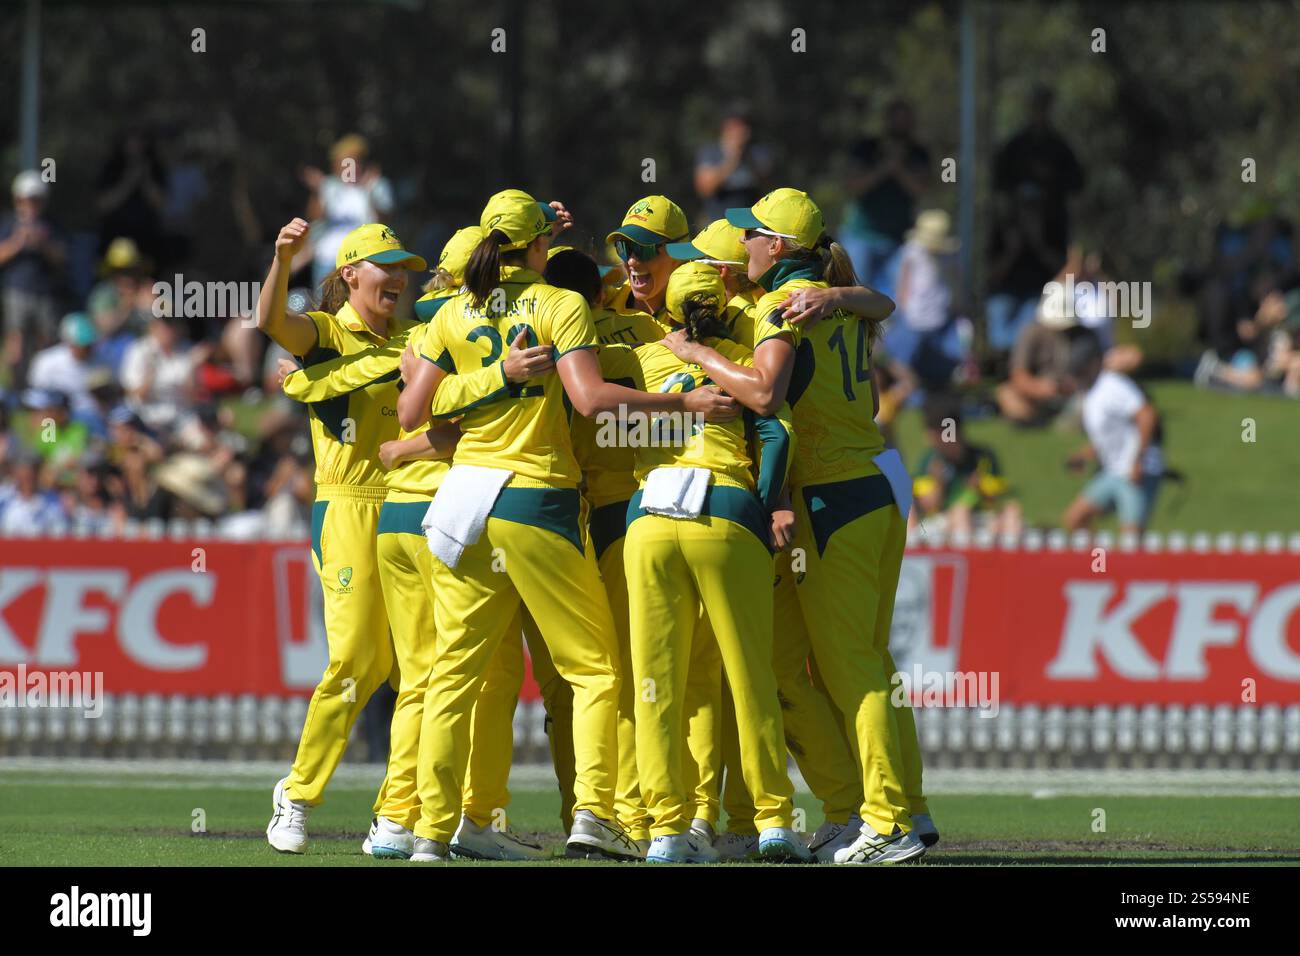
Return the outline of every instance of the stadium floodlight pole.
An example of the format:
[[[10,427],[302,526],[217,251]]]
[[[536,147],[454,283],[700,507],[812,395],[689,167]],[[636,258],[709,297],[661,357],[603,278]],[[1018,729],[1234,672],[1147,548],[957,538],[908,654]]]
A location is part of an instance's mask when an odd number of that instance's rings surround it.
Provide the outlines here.
[[[22,169],[38,169],[39,109],[40,95],[39,74],[40,52],[40,0],[27,0],[24,27],[21,91],[21,109],[20,154]]]
[[[976,60],[977,40],[975,20],[975,0],[963,0],[960,24],[960,142],[958,227],[960,240],[960,257],[963,288],[966,302],[973,302],[974,222],[976,159],[976,85],[977,81]]]

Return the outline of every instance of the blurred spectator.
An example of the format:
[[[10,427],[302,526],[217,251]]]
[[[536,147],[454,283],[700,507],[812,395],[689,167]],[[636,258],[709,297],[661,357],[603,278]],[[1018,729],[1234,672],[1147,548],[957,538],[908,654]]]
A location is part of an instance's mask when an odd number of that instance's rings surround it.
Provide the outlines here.
[[[992,450],[969,442],[962,425],[962,411],[959,397],[950,393],[935,393],[927,396],[924,411],[927,449],[918,463],[914,485],[915,507],[909,516],[909,529],[929,517],[939,518],[942,529],[955,534],[971,534],[977,519],[982,529],[998,534],[1018,535],[1022,528],[1022,513],[1019,503],[1010,497],[1007,483],[1002,476],[996,455]]]
[[[1061,269],[1052,280],[1062,291],[1058,296],[1044,291],[1035,318],[1050,312],[1062,312],[1051,317],[1065,326],[1077,325],[1094,333],[1103,348],[1105,368],[1126,374],[1134,372],[1142,363],[1143,353],[1139,346],[1129,343],[1121,344],[1116,341],[1114,326],[1118,316],[1113,315],[1106,289],[1111,280],[1103,270],[1101,254],[1095,251],[1085,254],[1080,244],[1073,244]],[[1071,285],[1074,291],[1073,319],[1063,314],[1067,305],[1062,295]]]
[[[851,258],[859,278],[870,287],[889,295],[894,294],[894,259],[914,218],[916,204],[926,189],[930,158],[928,151],[913,137],[914,117],[911,106],[905,100],[895,99],[886,106],[884,130],[880,136],[863,138],[849,148],[850,167],[846,187],[851,199],[841,233],[841,241]]]
[[[1242,344],[1229,361],[1222,361],[1213,350],[1206,350],[1196,371],[1195,380],[1198,385],[1219,387],[1246,392],[1279,390],[1288,397],[1300,397],[1300,285],[1285,289],[1276,283],[1263,297],[1253,317],[1238,322],[1237,335]]]
[[[1262,278],[1267,287],[1271,276],[1292,273],[1296,267],[1296,253],[1291,223],[1275,214],[1272,204],[1264,198],[1251,198],[1236,215],[1233,222],[1220,224],[1214,234],[1212,259],[1206,270],[1199,297],[1202,338],[1220,359],[1230,362],[1245,343],[1240,335],[1241,323],[1255,314],[1259,303],[1256,287]]]
[[[64,528],[64,519],[57,495],[41,489],[38,484],[39,460],[35,456],[25,453],[12,457],[8,463],[8,477],[0,486],[0,535],[8,537],[35,537],[56,533]]]
[[[1074,318],[1054,312],[1040,315],[1021,330],[1011,354],[1009,379],[996,387],[995,396],[1002,415],[1014,423],[1029,426],[1041,426],[1051,421],[1065,409],[1069,396],[1066,381],[1069,365],[1071,331],[1076,325]]]
[[[997,213],[988,246],[988,259],[986,313],[988,347],[995,353],[1005,355],[1015,344],[1023,330],[1031,326],[1046,283],[1056,274],[1066,256],[1066,244],[1048,238],[1044,225],[1044,206],[1040,187],[1030,182],[1020,185]]]
[[[127,349],[146,328],[152,316],[153,282],[149,275],[151,264],[142,257],[134,240],[118,236],[109,245],[101,265],[103,277],[90,292],[86,307],[99,334],[95,355],[96,361],[105,364],[116,374],[120,371]]]
[[[723,217],[727,208],[750,207],[770,189],[774,160],[772,152],[766,145],[754,142],[751,111],[746,104],[738,103],[728,108],[721,120],[718,142],[700,147],[696,157],[694,179],[696,193],[702,203],[697,224],[701,227]]]
[[[1067,509],[1061,522],[1068,531],[1088,527],[1093,519],[1113,509],[1117,514],[1122,532],[1137,532],[1146,529],[1164,472],[1159,416],[1154,406],[1137,385],[1126,376],[1103,368],[1103,351],[1095,335],[1085,331],[1071,341],[1068,363],[1068,387],[1082,394],[1082,418],[1089,445],[1069,458],[1067,464],[1073,470],[1081,470],[1094,461],[1101,468]]]
[[[994,161],[994,190],[1005,196],[1011,196],[1026,185],[1035,187],[1041,200],[1036,212],[1040,218],[1038,233],[1044,245],[1062,252],[1050,266],[1054,272],[1070,239],[1068,198],[1083,188],[1084,172],[1070,146],[1051,124],[1052,90],[1039,84],[1030,93],[1029,122],[997,152]]]
[[[20,389],[25,385],[27,365],[35,351],[48,345],[53,338],[57,315],[57,276],[66,254],[63,240],[44,212],[49,186],[35,170],[19,172],[12,184],[13,213],[0,218],[0,284],[5,332],[4,357],[11,389]]]
[[[331,173],[327,174],[315,167],[306,167],[300,172],[301,179],[312,191],[306,216],[312,223],[313,289],[335,268],[335,258],[339,245],[348,232],[363,224],[383,220],[393,208],[393,192],[388,180],[383,177],[378,165],[367,162],[369,147],[365,138],[356,133],[343,136],[330,150]]]
[[[176,518],[192,520],[198,518],[214,519],[224,513],[227,503],[227,491],[217,466],[205,457],[191,453],[180,453],[169,458],[158,467],[155,474],[158,491],[156,507],[157,516],[168,520]]]
[[[166,276],[190,262],[194,252],[194,239],[199,229],[198,210],[209,194],[207,173],[200,154],[198,136],[195,131],[173,129],[160,141],[166,175],[163,205],[160,212],[160,225],[165,238],[166,258],[159,261],[159,274]]]
[[[167,431],[183,421],[193,395],[195,367],[207,356],[206,351],[192,347],[183,337],[185,319],[163,315],[153,317],[146,335],[135,341],[126,352],[121,371],[121,381],[129,404],[151,429]]]
[[[91,355],[98,336],[94,324],[84,312],[74,312],[65,316],[60,325],[61,343],[37,353],[33,359],[29,374],[29,382],[32,388],[49,390],[60,389],[69,396],[74,417],[85,420],[95,420],[99,415],[99,408],[90,393],[89,376],[95,365]]]
[[[921,213],[914,228],[909,230],[900,256],[896,299],[898,311],[888,324],[884,339],[890,355],[913,371],[923,387],[942,389],[952,382],[954,371],[967,355],[967,344],[972,338],[968,320],[954,316],[953,299],[957,265],[954,255],[961,243],[950,235],[950,217],[943,210],[926,210]]]
[[[68,396],[63,391],[29,388],[22,393],[21,404],[26,413],[13,422],[14,434],[20,445],[41,459],[57,467],[63,467],[75,462],[88,447],[90,436],[89,428],[84,422],[72,420]]]
[[[167,172],[153,135],[142,126],[132,126],[122,134],[100,171],[96,204],[100,217],[100,250],[105,252],[114,238],[123,237],[131,239],[142,253],[155,263],[162,262],[168,254],[163,237],[162,216],[166,203]]]
[[[895,359],[882,346],[872,356],[871,364],[879,400],[879,409],[875,419],[887,446],[898,446],[893,426],[898,413],[916,389],[918,384],[914,373],[905,365]]]

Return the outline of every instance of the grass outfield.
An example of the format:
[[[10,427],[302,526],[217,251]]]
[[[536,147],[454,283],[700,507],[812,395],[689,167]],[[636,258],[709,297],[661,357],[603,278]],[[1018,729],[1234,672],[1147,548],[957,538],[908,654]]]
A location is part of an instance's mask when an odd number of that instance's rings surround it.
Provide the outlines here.
[[[344,781],[310,817],[310,854],[300,857],[277,854],[264,843],[272,781],[187,776],[182,774],[123,774],[108,770],[89,775],[56,770],[17,769],[0,774],[0,865],[158,866],[395,866],[363,856],[359,846],[369,819],[373,788]],[[1293,796],[1173,796],[937,793],[930,802],[944,839],[920,865],[1281,864],[1300,865],[1300,830]],[[558,854],[562,850],[557,792],[534,783],[530,788],[515,787],[510,821],[518,832],[530,834]],[[806,811],[809,830],[821,821],[811,796],[801,792],[796,803]],[[192,823],[201,809],[207,834],[191,834]],[[1092,832],[1098,809],[1105,811],[1105,832]],[[452,865],[495,865],[460,862]]]
[[[1300,468],[1300,443],[1293,440],[1300,415],[1300,401],[1269,395],[1239,395],[1201,390],[1184,381],[1144,382],[1164,420],[1166,461],[1189,477],[1183,488],[1167,484],[1162,489],[1150,526],[1154,531],[1216,532],[1291,532],[1300,530],[1300,510],[1286,506]],[[1066,455],[1085,444],[1082,432],[1016,428],[997,418],[969,422],[970,440],[992,447],[1023,508],[1028,526],[1057,527],[1068,503],[1086,483],[1087,476],[1067,473],[1063,464]],[[915,467],[925,447],[920,411],[904,410],[895,428],[898,445],[909,467]],[[1243,442],[1243,419],[1255,420],[1255,442]],[[1099,528],[1116,528],[1113,516],[1097,524]],[[1249,475],[1250,494],[1242,494],[1243,475]]]

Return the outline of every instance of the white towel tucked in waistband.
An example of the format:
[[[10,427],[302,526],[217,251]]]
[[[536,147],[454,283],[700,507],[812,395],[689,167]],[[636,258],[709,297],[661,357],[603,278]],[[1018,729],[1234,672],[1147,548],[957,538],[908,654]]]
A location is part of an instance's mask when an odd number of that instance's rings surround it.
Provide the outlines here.
[[[513,471],[469,465],[452,465],[441,483],[421,522],[431,553],[450,568],[455,568],[465,548],[477,542],[485,527],[487,518],[506,481],[513,475]]]
[[[913,482],[897,450],[892,448],[872,458],[874,462],[888,481],[899,511],[905,521],[909,514],[913,496],[912,492]]]
[[[670,517],[687,519],[698,517],[702,508],[711,473],[709,469],[672,467],[660,467],[649,472],[642,494],[641,506],[645,511]]]

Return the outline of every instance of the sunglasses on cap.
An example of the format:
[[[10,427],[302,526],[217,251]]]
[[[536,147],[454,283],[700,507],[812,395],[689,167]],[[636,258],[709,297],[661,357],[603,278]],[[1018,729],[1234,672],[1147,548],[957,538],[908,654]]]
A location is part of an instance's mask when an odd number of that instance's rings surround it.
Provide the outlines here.
[[[774,237],[793,240],[798,238],[787,234],[784,234],[769,230],[754,228],[749,228],[744,230],[742,242],[747,242],[760,237],[767,238],[772,238]]]
[[[634,257],[643,262],[651,261],[659,255],[663,248],[664,243],[654,244],[640,244],[623,237],[617,237],[614,241],[615,251],[620,260],[625,262]]]

